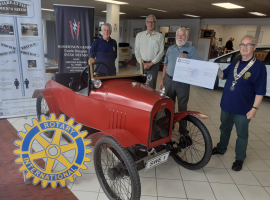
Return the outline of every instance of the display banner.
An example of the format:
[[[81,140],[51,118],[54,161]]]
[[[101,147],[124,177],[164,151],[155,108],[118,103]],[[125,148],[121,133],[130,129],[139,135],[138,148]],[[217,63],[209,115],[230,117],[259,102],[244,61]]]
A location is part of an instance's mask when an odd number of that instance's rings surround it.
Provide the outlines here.
[[[36,115],[36,99],[32,99],[33,92],[37,89],[43,89],[45,86],[45,68],[43,42],[41,8],[41,0],[20,0],[16,1],[4,0],[0,0],[0,118],[14,117],[32,115]]]
[[[65,5],[54,5],[56,22],[56,30],[58,45],[58,50],[59,54],[58,63],[59,73],[70,73],[81,72],[88,64],[89,55],[91,46],[93,41],[94,27],[94,8],[86,7],[81,7]]]

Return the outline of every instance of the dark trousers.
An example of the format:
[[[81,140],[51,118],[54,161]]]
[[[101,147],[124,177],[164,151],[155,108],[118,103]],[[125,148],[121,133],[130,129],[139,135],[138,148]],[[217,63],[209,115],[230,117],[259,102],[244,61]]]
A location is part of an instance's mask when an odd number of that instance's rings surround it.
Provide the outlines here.
[[[188,84],[175,81],[173,81],[166,73],[164,80],[165,94],[169,97],[175,102],[177,96],[178,106],[178,112],[185,111],[187,111],[187,106],[189,98],[190,90],[190,85]],[[182,120],[179,123],[180,130],[178,131],[182,134],[184,134],[188,133],[186,129],[186,122]]]
[[[168,77],[166,73],[164,80],[164,84],[165,90],[166,95],[171,98],[175,102],[177,96],[178,104],[178,111],[187,111],[187,106],[189,98],[190,90],[190,85],[188,84],[175,81],[174,81],[169,77]]]
[[[150,67],[150,69],[146,70],[143,71],[148,75],[149,74],[153,75],[152,76],[152,80],[148,82],[149,86],[154,89],[156,89],[156,85],[157,79],[159,68],[159,63],[157,63]],[[140,70],[140,65],[137,61],[137,70]]]
[[[246,118],[248,117],[244,115],[240,115],[232,113],[227,112],[222,110],[221,113],[221,121],[220,130],[221,132],[220,141],[217,145],[217,148],[219,152],[223,154],[227,151],[227,147],[229,143],[230,138],[232,129],[234,124],[235,124],[238,138],[237,137],[235,150],[236,154],[236,160],[244,161],[246,157],[246,153],[248,142],[248,125],[250,121],[251,120]]]

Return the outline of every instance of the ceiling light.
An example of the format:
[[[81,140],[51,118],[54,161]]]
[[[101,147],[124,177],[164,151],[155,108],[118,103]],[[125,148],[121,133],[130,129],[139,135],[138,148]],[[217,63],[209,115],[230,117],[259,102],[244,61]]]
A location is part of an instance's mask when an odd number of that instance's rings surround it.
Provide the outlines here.
[[[41,10],[50,11],[55,11],[52,9],[47,9],[41,8]]]
[[[259,16],[267,16],[265,14],[257,12],[248,12],[251,14]]]
[[[199,17],[201,16],[197,16],[188,14],[183,14],[184,16],[193,17]]]
[[[130,4],[128,3],[119,1],[109,0],[96,0],[94,1],[99,1],[113,4]]]
[[[125,14],[127,13],[119,12],[119,14]],[[104,12],[108,12],[106,11],[101,11]]]
[[[233,9],[244,8],[244,7],[234,4],[230,3],[212,3],[212,5],[218,6],[228,9]]]
[[[166,12],[168,11],[162,10],[151,8],[146,8],[148,9],[158,11],[162,12]]]

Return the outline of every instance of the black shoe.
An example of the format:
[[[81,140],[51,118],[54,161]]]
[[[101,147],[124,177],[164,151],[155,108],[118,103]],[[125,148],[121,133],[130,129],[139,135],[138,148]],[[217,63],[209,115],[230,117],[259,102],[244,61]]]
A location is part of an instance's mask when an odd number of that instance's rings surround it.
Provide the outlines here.
[[[237,160],[233,163],[232,170],[236,171],[240,171],[242,169],[243,161]]]
[[[220,153],[217,148],[218,147],[214,147],[212,151],[212,155],[220,154],[221,155],[225,155],[221,153]]]

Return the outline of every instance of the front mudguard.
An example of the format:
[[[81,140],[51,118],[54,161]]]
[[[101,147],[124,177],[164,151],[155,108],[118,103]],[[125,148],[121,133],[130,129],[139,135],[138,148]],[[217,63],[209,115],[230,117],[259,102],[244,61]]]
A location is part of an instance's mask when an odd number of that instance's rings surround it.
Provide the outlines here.
[[[133,146],[140,143],[138,139],[133,135],[129,132],[123,129],[111,129],[100,132],[94,133],[87,137],[87,139],[91,139],[91,146],[95,146],[96,142],[101,138],[103,137],[110,136],[117,140],[121,146],[122,146],[125,148],[132,146]]]
[[[200,119],[206,119],[210,117],[210,116],[203,114],[199,112],[193,111],[182,111],[184,112],[179,112],[174,114],[173,124],[174,124],[188,115],[192,115]]]
[[[46,88],[48,89],[39,89],[35,90],[32,96],[32,98],[37,98],[40,93],[42,93],[47,103],[50,113],[55,113],[56,117],[58,118],[61,114],[61,112],[56,98],[55,97],[51,88]]]

